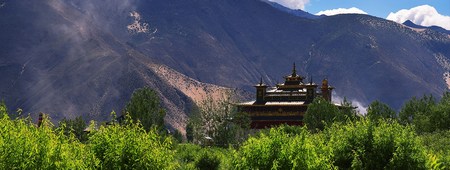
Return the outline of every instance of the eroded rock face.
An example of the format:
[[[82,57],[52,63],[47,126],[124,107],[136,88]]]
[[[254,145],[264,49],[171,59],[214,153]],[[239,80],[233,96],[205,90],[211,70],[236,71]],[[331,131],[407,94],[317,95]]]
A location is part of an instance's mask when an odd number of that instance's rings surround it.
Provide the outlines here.
[[[2,0],[0,4],[0,43],[0,94],[12,111],[19,107],[26,113],[47,112],[55,121],[65,117],[72,118],[81,114],[87,120],[92,119],[103,121],[108,120],[111,109],[120,112],[136,88],[149,86],[157,90],[162,98],[164,106],[169,110],[166,120],[171,126],[182,130],[191,106],[209,96],[219,96],[228,88],[239,88],[253,92],[253,86],[262,76],[266,84],[273,85],[282,80],[278,76],[289,73],[292,62],[297,62],[298,73],[318,81],[326,77],[336,89],[335,94],[366,105],[377,98],[398,109],[409,97],[425,94],[441,95],[448,87],[448,76],[443,79],[442,75],[450,71],[445,63],[450,57],[450,36],[430,30],[416,31],[400,24],[365,15],[342,15],[310,19],[283,12],[260,0],[225,0],[221,1],[205,0],[136,0],[91,1],[73,0],[22,1]]]
[[[450,90],[450,72],[447,72],[443,74],[443,78],[446,83],[449,90]]]

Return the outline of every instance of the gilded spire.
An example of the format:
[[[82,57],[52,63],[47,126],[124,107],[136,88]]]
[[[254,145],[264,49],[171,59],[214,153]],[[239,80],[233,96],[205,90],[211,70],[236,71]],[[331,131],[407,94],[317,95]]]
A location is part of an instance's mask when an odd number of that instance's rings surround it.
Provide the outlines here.
[[[296,67],[295,62],[293,64],[292,77],[296,77],[297,75],[296,71]]]

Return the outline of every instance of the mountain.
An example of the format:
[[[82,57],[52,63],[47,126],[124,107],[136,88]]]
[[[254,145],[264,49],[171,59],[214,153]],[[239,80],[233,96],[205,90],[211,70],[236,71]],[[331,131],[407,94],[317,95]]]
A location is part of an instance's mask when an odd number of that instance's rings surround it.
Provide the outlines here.
[[[0,10],[0,76],[0,96],[13,111],[20,107],[27,113],[47,112],[54,120],[81,115],[87,120],[92,119],[103,121],[108,120],[111,109],[120,112],[136,88],[148,86],[159,92],[163,104],[168,110],[166,121],[169,126],[183,131],[186,119],[193,105],[210,95],[219,99],[236,88],[253,92],[253,87],[261,76],[266,84],[273,85],[282,80],[282,76],[289,73],[294,61],[297,65],[298,73],[313,78],[316,84],[326,77],[335,88],[335,97],[346,98],[365,106],[376,99],[387,103],[396,109],[400,108],[405,100],[425,94],[440,95],[450,87],[450,36],[433,30],[416,30],[397,23],[366,15],[340,15],[311,19],[284,12],[263,1],[257,0],[117,0],[108,1],[58,0],[25,1],[5,0]],[[239,91],[243,98],[248,98],[249,94]]]
[[[320,16],[314,15],[299,9],[296,9],[296,10],[288,8],[279,4],[278,3],[267,0],[260,0],[269,4],[273,7],[279,10],[290,14],[293,15],[300,17],[302,17],[310,19],[317,19],[323,17],[324,17],[324,15]]]
[[[404,22],[403,25],[413,28],[420,29],[430,29],[435,31],[444,33],[449,34],[450,34],[450,30],[447,30],[441,27],[437,26],[431,26],[427,27],[415,24],[412,21],[408,20]]]

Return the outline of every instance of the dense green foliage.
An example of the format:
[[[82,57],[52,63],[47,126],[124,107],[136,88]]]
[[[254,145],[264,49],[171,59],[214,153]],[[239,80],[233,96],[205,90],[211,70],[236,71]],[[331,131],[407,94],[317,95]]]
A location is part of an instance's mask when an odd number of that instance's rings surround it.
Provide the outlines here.
[[[63,130],[65,135],[67,135],[74,134],[77,139],[83,142],[87,140],[87,133],[84,132],[84,131],[87,127],[87,125],[81,116],[80,116],[73,119],[65,119],[67,118],[62,119],[59,123],[59,127]]]
[[[7,107],[4,102],[5,101],[1,101],[0,104],[0,117],[4,116],[4,115],[8,114],[7,109]]]
[[[311,131],[319,131],[323,130],[326,126],[328,124],[332,124],[335,118],[339,111],[338,108],[329,102],[320,97],[318,97],[310,104],[306,113],[304,117],[304,122]]]
[[[367,119],[365,119],[354,123],[340,124],[339,123],[327,128],[321,133],[311,134],[305,128],[297,127],[281,127],[272,129],[267,133],[263,133],[256,137],[252,137],[247,140],[235,155],[233,162],[234,167],[238,169],[333,169],[333,168],[346,169],[426,169],[427,156],[425,150],[418,137],[410,127],[406,127],[396,123],[389,123],[382,121],[375,123]]]
[[[175,164],[173,147],[172,142],[172,138],[170,138],[159,135],[156,129],[152,129],[147,132],[144,129],[139,123],[126,123],[123,125],[115,124],[107,126],[108,127],[102,126],[98,131],[93,131],[89,139],[89,145],[97,158],[100,160],[100,167],[106,169],[174,169],[178,166]]]
[[[347,169],[347,168],[358,169],[425,169],[426,155],[418,137],[410,127],[406,127],[396,123],[389,123],[382,121],[375,123],[368,119],[344,125],[339,124],[335,124],[330,128],[326,129],[323,134],[327,147],[331,150],[333,163],[336,167]]]
[[[428,150],[429,154],[433,160],[431,161],[435,161],[435,165],[438,167],[445,167],[450,168],[450,130],[446,130],[448,131],[440,131],[432,133],[428,133],[421,135],[421,138],[423,143]]]
[[[11,120],[7,114],[1,114],[0,119],[0,169],[177,169],[178,165],[176,160],[171,137],[161,136],[153,130],[146,132],[139,123],[127,123],[123,125],[114,124],[106,126],[102,126],[97,130],[92,131],[87,141],[83,144],[77,139],[73,133],[66,134],[66,124],[62,122],[60,127],[55,128],[44,114],[42,126],[38,127],[32,123],[30,117]],[[95,129],[94,125],[90,125],[92,129]]]
[[[414,97],[411,100],[407,101],[399,113],[399,121],[405,124],[409,124],[414,125],[417,132],[420,133],[428,133],[441,130],[450,130],[450,92],[446,92],[440,101],[436,103],[436,99],[432,96],[423,96],[422,98],[418,99]]]
[[[177,158],[181,165],[182,169],[198,169],[203,170],[203,169],[207,170],[222,169],[230,169],[229,164],[229,159],[230,151],[226,149],[221,148],[209,147],[202,147],[198,145],[190,144],[181,144],[177,146]]]
[[[236,169],[301,169],[331,169],[332,165],[328,155],[326,154],[325,147],[323,147],[321,142],[316,141],[316,138],[309,133],[309,131],[304,128],[282,126],[282,127],[270,129],[269,133],[262,133],[258,136],[249,138],[239,149],[234,156],[233,165]]]
[[[140,121],[145,130],[150,130],[153,126],[161,130],[164,128],[164,124],[165,110],[161,106],[159,97],[157,93],[153,90],[147,87],[138,89],[133,93],[131,98],[125,108],[125,112],[130,114],[131,118],[135,121]]]
[[[79,133],[86,126],[81,118],[60,121],[59,127],[54,127],[45,113],[41,126],[37,127],[29,117],[9,118],[5,104],[0,102],[0,169],[397,169],[450,169],[450,132],[448,122],[450,107],[450,94],[446,93],[439,102],[429,95],[419,99],[414,98],[405,103],[398,116],[387,105],[377,102],[371,104],[365,117],[357,115],[351,107],[342,107],[338,109],[323,100],[318,99],[312,103],[308,114],[330,114],[316,116],[314,120],[316,124],[307,124],[315,127],[282,126],[260,131],[247,138],[243,132],[248,131],[248,121],[248,116],[238,113],[228,103],[203,105],[198,114],[207,114],[197,120],[199,124],[192,127],[193,138],[203,144],[198,135],[205,134],[216,139],[209,145],[179,144],[169,135],[160,132],[157,125],[153,125],[148,130],[138,121],[134,121],[128,114],[121,123],[114,122],[98,127],[93,123],[89,126],[90,134]],[[351,104],[344,102],[342,106],[351,106]],[[219,126],[209,125],[216,122]],[[227,148],[223,146],[235,146]]]
[[[73,136],[65,136],[62,128],[53,129],[53,127],[47,118],[44,118],[42,127],[38,128],[32,123],[29,118],[25,119],[18,119],[12,120],[4,113],[0,118],[0,169],[93,169],[98,166],[99,161],[94,155],[94,153],[85,145],[81,143]]]
[[[369,106],[367,110],[367,114],[366,117],[374,121],[376,121],[382,119],[394,119],[396,118],[396,114],[395,111],[386,104],[379,101],[373,101]]]
[[[342,108],[340,109],[335,105],[331,103],[320,97],[318,97],[309,105],[304,117],[304,122],[309,129],[313,132],[321,131],[327,126],[332,124],[335,122],[344,122],[356,120],[359,118],[356,112],[353,108],[352,104],[345,99],[342,104]]]

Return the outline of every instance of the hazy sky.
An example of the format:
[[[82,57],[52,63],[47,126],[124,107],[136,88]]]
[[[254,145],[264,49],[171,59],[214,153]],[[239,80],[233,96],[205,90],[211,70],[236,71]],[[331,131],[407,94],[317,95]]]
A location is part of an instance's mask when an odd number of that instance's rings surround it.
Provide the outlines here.
[[[341,13],[362,13],[399,22],[403,22],[407,20],[410,20],[417,24],[424,25],[424,26],[437,25],[450,30],[450,0],[269,0],[272,1],[277,2],[287,7],[295,9],[301,9],[310,13],[315,14],[335,15]]]

